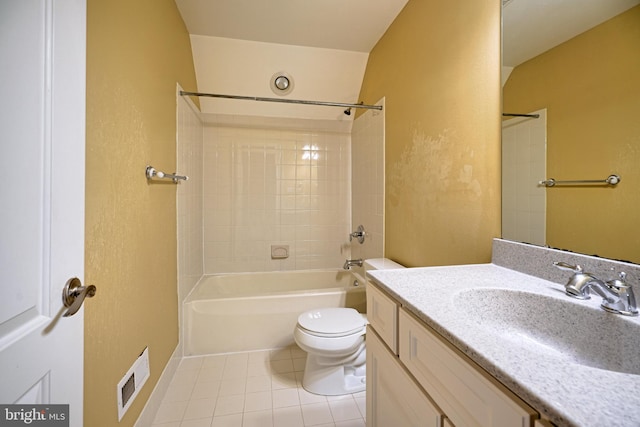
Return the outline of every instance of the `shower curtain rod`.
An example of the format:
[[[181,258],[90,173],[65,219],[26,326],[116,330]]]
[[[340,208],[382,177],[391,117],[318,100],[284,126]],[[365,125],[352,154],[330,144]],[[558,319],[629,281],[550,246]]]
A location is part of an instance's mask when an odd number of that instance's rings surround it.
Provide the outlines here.
[[[276,98],[255,97],[247,96],[216,94],[194,92],[180,91],[180,96],[192,96],[203,97],[222,98],[229,99],[248,100],[268,102],[290,103],[311,105],[328,106],[351,108],[361,108],[368,109],[381,110],[384,108],[379,105],[374,105],[356,104],[332,102],[314,101],[300,100]]]
[[[538,114],[529,114],[511,113],[502,113],[502,116],[513,117],[523,117],[538,118],[541,116]]]

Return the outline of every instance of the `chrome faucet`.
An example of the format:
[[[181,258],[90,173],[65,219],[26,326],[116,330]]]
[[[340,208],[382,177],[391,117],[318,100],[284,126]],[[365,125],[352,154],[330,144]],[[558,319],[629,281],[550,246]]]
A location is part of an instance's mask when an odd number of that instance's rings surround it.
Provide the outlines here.
[[[565,286],[565,290],[568,295],[578,299],[590,299],[590,292],[594,292],[603,298],[601,305],[603,309],[609,312],[631,316],[637,316],[638,314],[633,288],[625,282],[626,273],[621,272],[618,279],[613,279],[605,282],[599,279],[592,274],[584,272],[581,266],[577,265],[572,265],[562,262],[554,262],[554,266],[562,270],[571,271],[574,273]]]
[[[348,270],[350,270],[351,266],[353,266],[355,265],[359,267],[362,267],[363,263],[363,259],[358,259],[354,260],[346,260],[345,265],[344,263],[343,269]]]

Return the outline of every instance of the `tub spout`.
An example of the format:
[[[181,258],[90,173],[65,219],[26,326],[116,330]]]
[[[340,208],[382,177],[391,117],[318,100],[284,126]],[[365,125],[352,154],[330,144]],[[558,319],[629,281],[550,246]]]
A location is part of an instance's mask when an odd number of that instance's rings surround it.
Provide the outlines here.
[[[362,267],[363,263],[363,259],[358,259],[354,260],[346,260],[345,265],[344,263],[343,269],[348,270],[350,270],[351,266],[353,266],[355,265],[359,267]]]

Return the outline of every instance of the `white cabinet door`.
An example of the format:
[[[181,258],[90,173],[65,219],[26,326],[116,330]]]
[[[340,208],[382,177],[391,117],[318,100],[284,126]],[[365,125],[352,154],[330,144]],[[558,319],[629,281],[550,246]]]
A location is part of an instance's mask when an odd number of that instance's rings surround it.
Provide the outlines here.
[[[71,277],[83,279],[84,223],[85,83],[86,0],[0,0],[0,56],[4,64],[0,68],[0,133],[0,172],[4,178],[0,190],[0,379],[0,404],[70,404],[70,426],[82,426],[83,360],[83,310],[74,316],[63,318],[62,289]]]
[[[476,427],[531,426],[538,414],[525,403],[463,355],[447,342],[402,308],[399,312],[399,340],[400,360],[457,427]]]
[[[442,414],[399,364],[398,359],[389,352],[376,333],[369,327],[367,333],[367,387],[366,422],[368,427],[387,427],[392,426],[413,427],[421,426],[438,427],[442,425]]]
[[[367,317],[370,324],[389,347],[393,353],[398,354],[397,341],[397,333],[398,327],[397,323],[398,313],[398,306],[396,302],[379,289],[373,283],[368,282],[366,291],[367,305]]]

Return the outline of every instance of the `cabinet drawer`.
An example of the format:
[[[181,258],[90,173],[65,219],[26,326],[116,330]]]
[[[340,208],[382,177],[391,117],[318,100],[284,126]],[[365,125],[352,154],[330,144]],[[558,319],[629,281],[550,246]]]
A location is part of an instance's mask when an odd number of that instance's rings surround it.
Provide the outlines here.
[[[397,339],[397,328],[398,304],[373,284],[370,281],[367,286],[366,294],[367,304],[367,318],[370,324],[387,345],[391,349],[393,353],[398,354]]]
[[[410,426],[423,427],[438,427],[442,425],[443,414],[416,383],[400,364],[396,356],[392,354],[373,330],[369,327],[367,333],[367,367],[366,418],[368,427]]]
[[[427,326],[416,319],[403,308],[399,313],[399,349],[400,359],[456,427],[472,426],[477,427],[485,427],[532,426],[538,414],[500,383],[495,380],[468,358],[439,336]]]

